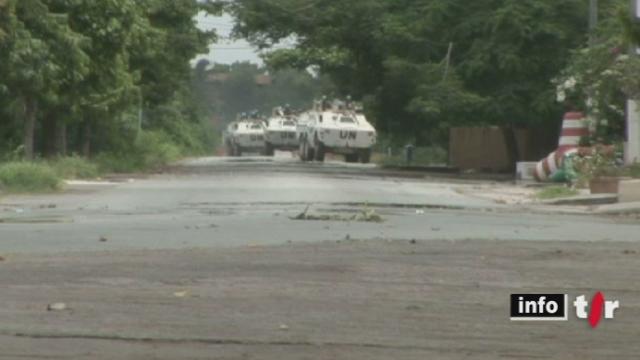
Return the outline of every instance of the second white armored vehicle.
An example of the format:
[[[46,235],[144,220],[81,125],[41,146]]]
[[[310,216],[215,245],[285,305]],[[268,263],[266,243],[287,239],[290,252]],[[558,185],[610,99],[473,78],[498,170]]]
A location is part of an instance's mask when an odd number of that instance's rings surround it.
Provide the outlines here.
[[[273,113],[272,117],[266,121],[265,136],[265,156],[274,156],[275,150],[290,151],[298,150],[299,144],[297,130],[297,119],[291,111],[287,108],[276,108]]]
[[[372,147],[376,144],[377,136],[375,128],[369,123],[359,107],[350,102],[335,101],[331,103],[324,100],[315,102],[313,110],[305,113],[300,116],[298,124],[299,142],[299,153],[302,161],[324,161],[327,153],[344,155],[347,162],[353,163],[357,162],[366,163],[371,162]]]

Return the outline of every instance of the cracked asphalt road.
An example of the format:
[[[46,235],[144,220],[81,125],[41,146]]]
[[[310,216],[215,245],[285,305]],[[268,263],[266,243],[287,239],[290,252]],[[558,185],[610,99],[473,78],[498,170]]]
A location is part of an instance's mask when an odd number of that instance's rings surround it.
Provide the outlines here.
[[[0,319],[0,359],[422,359],[499,358],[626,359],[635,357],[638,351],[640,292],[637,281],[640,223],[600,217],[535,213],[521,207],[503,205],[455,191],[450,181],[400,176],[369,167],[336,164],[303,165],[281,158],[272,163],[260,158],[233,162],[222,159],[195,159],[165,174],[118,184],[73,186],[64,194],[8,197],[0,201]],[[565,323],[513,323],[508,320],[509,293],[546,292],[591,296],[597,290],[622,302],[618,319],[605,321],[596,331],[574,317]],[[355,214],[364,208],[373,209],[385,219],[383,223],[336,221],[291,221],[308,205],[317,214]],[[67,303],[67,311],[49,312],[46,305],[56,302]],[[455,186],[473,186],[462,181]]]

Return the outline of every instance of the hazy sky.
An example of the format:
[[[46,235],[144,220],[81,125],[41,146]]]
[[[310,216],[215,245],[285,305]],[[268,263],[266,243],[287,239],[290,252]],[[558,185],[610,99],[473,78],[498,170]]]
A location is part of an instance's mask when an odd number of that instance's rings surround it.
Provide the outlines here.
[[[200,27],[207,30],[212,29],[216,30],[220,38],[219,43],[211,45],[209,54],[201,55],[194,60],[194,64],[201,59],[205,58],[211,62],[224,63],[229,64],[238,61],[250,61],[256,63],[262,63],[255,49],[245,41],[234,41],[228,40],[234,23],[232,17],[226,15],[219,17],[207,16],[201,13],[197,18]]]

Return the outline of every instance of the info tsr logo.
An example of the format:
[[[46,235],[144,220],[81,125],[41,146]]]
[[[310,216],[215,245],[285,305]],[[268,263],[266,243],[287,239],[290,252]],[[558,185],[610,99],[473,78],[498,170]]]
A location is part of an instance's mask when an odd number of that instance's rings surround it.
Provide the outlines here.
[[[569,296],[565,294],[511,294],[511,321],[568,321],[568,300]],[[602,319],[613,319],[615,316],[615,311],[620,308],[620,302],[617,300],[605,300],[603,292],[597,292],[589,303],[584,295],[577,296],[573,304],[577,319],[586,319],[592,328],[596,328],[600,323]]]

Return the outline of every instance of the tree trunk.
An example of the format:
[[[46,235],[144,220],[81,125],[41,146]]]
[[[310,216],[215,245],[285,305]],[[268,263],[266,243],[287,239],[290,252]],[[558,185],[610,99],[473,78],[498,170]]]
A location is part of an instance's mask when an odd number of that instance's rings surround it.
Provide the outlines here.
[[[45,158],[51,158],[57,156],[56,135],[57,121],[55,117],[50,114],[44,114],[41,121],[42,121],[42,150]]]
[[[507,155],[508,160],[509,158],[509,171],[515,172],[517,163],[520,159],[520,154],[516,134],[516,130],[512,124],[507,124],[503,129],[503,134],[506,147]]]
[[[67,156],[67,127],[65,121],[59,121],[56,127],[55,132],[55,142],[56,148],[58,155],[63,156]]]
[[[88,119],[84,121],[83,130],[82,153],[85,158],[89,158],[91,155],[91,144],[92,128],[91,123]]]
[[[36,120],[38,109],[38,102],[34,99],[29,97],[25,99],[25,108],[24,131],[24,155],[27,160],[33,160],[35,155],[34,146],[34,140],[35,132]]]

